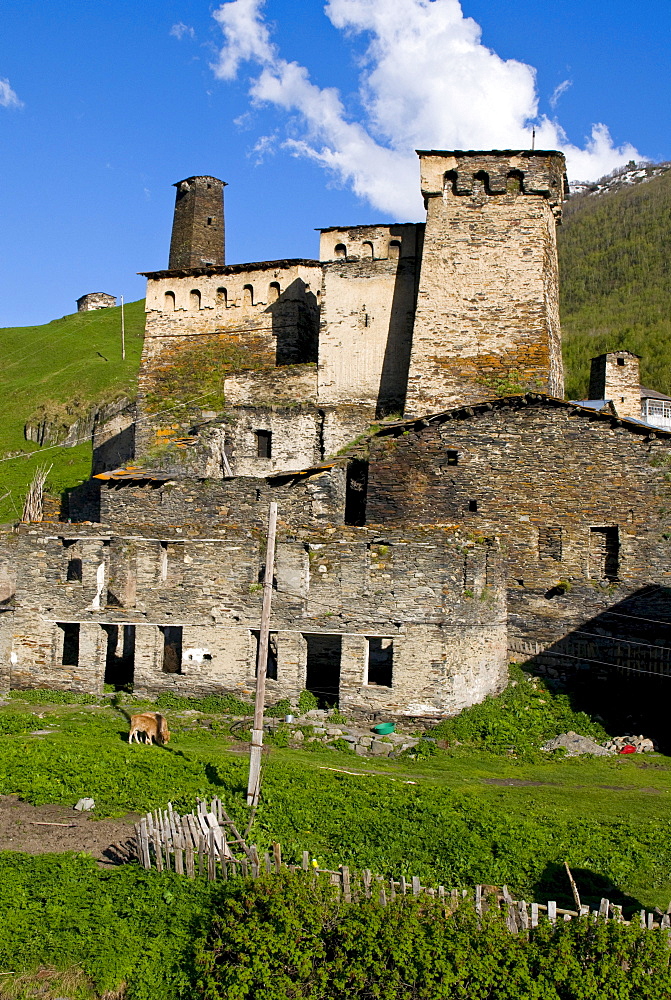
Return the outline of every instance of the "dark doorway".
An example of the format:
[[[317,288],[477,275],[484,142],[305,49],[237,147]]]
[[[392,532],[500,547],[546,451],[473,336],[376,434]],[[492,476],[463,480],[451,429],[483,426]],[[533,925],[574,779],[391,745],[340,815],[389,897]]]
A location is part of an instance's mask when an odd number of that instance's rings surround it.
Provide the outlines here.
[[[610,526],[606,527],[591,527],[590,532],[590,574],[593,578],[614,581],[618,580],[619,570],[619,531],[617,526]]]
[[[274,680],[278,680],[278,656],[277,633],[270,633],[268,643],[268,654],[266,668],[266,675],[268,679]],[[258,652],[259,648],[260,634],[258,630],[252,630],[256,640],[255,671],[255,676],[258,676]]]
[[[164,638],[163,660],[162,669],[163,673],[178,674],[182,673],[182,626],[164,626],[160,628]]]
[[[306,688],[316,696],[320,708],[327,708],[338,705],[339,695],[341,658],[341,649],[342,643],[341,636],[330,634],[305,634],[307,652]]]
[[[114,686],[115,690],[131,690],[134,680],[135,644],[135,625],[122,625],[110,624],[101,626],[107,635],[105,670],[104,683]]]
[[[357,526],[364,526],[366,522],[367,491],[369,462],[361,459],[353,459],[348,462],[346,481],[345,514],[345,524]]]

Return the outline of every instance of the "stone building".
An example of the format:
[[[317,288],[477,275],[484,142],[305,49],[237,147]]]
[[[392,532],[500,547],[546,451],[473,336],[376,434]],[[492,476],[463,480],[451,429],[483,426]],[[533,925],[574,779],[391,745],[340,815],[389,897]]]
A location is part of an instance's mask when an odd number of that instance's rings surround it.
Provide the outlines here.
[[[508,656],[628,671],[669,672],[671,613],[667,600],[671,434],[642,422],[635,358],[619,351],[595,362],[603,406],[563,401],[555,230],[566,185],[561,153],[528,151],[420,151],[426,223],[320,229],[320,257],[227,265],[224,256],[223,181],[198,176],[178,183],[169,268],[147,273],[146,331],[132,435],[124,425],[127,464],[119,468],[113,433],[96,454],[97,476],[71,492],[60,521],[8,527],[0,552],[0,678],[5,686],[54,685],[99,692],[103,683],[134,683],[139,692],[253,691],[268,501],[280,506],[267,698],[296,697],[304,687],[355,712],[421,716],[449,715],[503,687]]]
[[[77,311],[82,312],[108,308],[112,308],[116,306],[116,297],[110,294],[101,292],[95,292],[86,294],[77,299]]]

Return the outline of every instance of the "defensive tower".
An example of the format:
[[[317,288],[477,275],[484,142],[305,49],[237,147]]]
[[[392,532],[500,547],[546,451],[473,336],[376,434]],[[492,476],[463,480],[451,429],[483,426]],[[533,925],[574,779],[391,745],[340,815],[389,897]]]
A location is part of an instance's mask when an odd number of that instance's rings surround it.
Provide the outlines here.
[[[192,176],[174,184],[177,190],[168,266],[170,270],[188,269],[225,265],[225,233],[223,192],[226,182],[211,176]]]
[[[591,366],[589,388],[589,400],[609,400],[614,404],[619,416],[641,420],[640,356],[625,350],[606,353],[591,359]]]
[[[562,397],[563,386],[558,300],[558,268],[555,232],[565,188],[565,159],[561,152],[521,150],[461,151],[420,151],[422,192],[428,209],[409,371],[406,414],[419,415],[494,395],[536,389]]]

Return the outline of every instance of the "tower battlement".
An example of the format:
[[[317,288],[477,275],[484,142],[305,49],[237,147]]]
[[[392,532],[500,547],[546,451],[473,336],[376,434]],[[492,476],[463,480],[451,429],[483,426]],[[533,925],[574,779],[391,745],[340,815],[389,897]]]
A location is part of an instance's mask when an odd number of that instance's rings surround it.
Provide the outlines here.
[[[556,151],[536,150],[446,151],[418,150],[421,170],[421,190],[425,199],[439,196],[450,197],[486,196],[491,197],[515,194],[542,196],[559,209],[568,191],[564,154]]]

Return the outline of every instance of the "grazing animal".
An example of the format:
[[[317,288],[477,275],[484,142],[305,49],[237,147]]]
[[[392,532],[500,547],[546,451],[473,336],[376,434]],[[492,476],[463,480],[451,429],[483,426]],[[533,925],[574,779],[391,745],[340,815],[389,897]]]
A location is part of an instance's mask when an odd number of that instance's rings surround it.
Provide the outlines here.
[[[150,712],[136,714],[131,716],[130,721],[131,726],[128,739],[129,744],[133,741],[140,743],[139,733],[143,734],[145,743],[155,742],[161,745],[168,744],[171,735],[165,719],[160,713]]]

